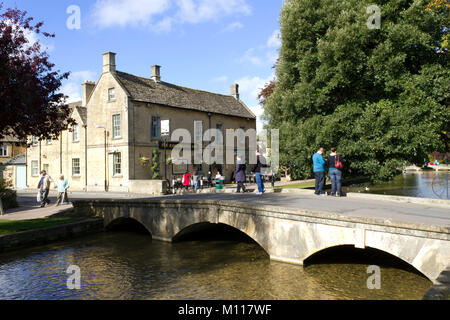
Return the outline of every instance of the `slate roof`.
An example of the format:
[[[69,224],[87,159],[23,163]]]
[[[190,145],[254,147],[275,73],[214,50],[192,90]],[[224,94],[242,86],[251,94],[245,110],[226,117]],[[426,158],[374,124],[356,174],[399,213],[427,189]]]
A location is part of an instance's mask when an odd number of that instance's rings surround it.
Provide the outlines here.
[[[87,108],[79,106],[76,106],[76,108],[81,118],[81,119],[86,126],[87,123]]]
[[[26,164],[26,158],[25,154],[22,154],[18,155],[13,158],[6,160],[1,163],[1,165],[5,166],[8,165],[21,165]]]
[[[173,107],[213,113],[240,117],[252,119],[256,119],[256,117],[243,103],[232,96],[223,95],[179,86],[164,82],[156,82],[151,79],[140,77],[122,72],[116,71],[115,77],[127,92],[132,100],[168,106]]]

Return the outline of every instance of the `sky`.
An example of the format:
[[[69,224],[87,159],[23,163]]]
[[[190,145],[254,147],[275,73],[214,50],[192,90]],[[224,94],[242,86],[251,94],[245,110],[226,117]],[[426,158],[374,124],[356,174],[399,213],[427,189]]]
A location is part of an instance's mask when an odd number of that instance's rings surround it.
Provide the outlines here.
[[[240,86],[241,99],[258,117],[258,130],[262,128],[261,116],[264,110],[258,104],[257,96],[261,88],[275,76],[273,66],[278,56],[280,44],[279,29],[279,17],[283,0],[68,0],[1,0],[5,7],[16,7],[26,12],[37,21],[44,21],[43,31],[54,33],[57,37],[50,39],[30,34],[31,39],[40,39],[49,53],[51,62],[55,63],[57,70],[71,72],[69,79],[63,83],[62,92],[69,96],[69,101],[81,100],[81,85],[85,80],[98,81],[102,71],[102,53],[110,51],[117,53],[116,60],[117,70],[150,78],[152,65],[160,65],[162,81],[191,88],[224,94],[230,94],[230,85],[237,82]]]

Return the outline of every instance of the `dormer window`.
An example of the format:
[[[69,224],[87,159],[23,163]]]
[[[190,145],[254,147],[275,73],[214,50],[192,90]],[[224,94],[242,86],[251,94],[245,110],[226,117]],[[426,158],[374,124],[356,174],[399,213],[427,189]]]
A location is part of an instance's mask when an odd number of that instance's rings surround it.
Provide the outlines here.
[[[108,90],[108,101],[114,101],[116,100],[115,89],[116,88],[111,88],[109,89]]]

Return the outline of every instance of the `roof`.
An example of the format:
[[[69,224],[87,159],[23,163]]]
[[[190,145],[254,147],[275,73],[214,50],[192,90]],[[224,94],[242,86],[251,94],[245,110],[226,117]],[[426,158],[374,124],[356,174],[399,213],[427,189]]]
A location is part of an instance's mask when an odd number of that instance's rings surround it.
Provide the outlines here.
[[[0,138],[0,142],[15,142],[22,143],[26,142],[26,138],[25,140],[21,140],[16,137],[11,135],[7,135],[2,138]]]
[[[76,105],[76,110],[77,110],[80,116],[83,123],[84,124],[86,125],[87,123],[87,109],[85,107],[77,106]]]
[[[21,154],[2,162],[1,165],[5,166],[8,165],[22,165],[26,164],[26,158],[25,154]]]
[[[256,116],[240,101],[231,96],[223,95],[179,86],[164,82],[156,82],[151,79],[136,76],[122,72],[116,71],[115,77],[127,92],[132,100],[156,104],[205,112],[215,113],[245,118],[256,119]]]

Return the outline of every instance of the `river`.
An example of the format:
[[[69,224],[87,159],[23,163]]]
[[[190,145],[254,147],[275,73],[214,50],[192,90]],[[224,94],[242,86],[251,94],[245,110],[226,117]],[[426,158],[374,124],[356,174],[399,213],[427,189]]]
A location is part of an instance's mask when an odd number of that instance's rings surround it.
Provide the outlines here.
[[[390,195],[414,197],[441,199],[447,199],[447,194],[450,194],[450,190],[448,190],[448,173],[442,171],[438,172],[434,171],[425,171],[423,172],[416,172],[404,173],[397,176],[391,181],[379,183],[373,185],[361,184],[348,187],[343,187],[343,192],[365,192],[369,193]]]
[[[325,251],[308,260],[304,267],[271,261],[263,249],[245,235],[229,227],[220,226],[214,230],[189,236],[178,243],[168,243],[152,240],[149,234],[127,230],[112,231],[0,255],[0,299],[194,299],[343,299],[421,299],[433,283],[410,268],[400,260],[374,250],[363,250],[347,247]],[[81,271],[81,290],[69,290],[66,285],[68,277],[66,270],[71,265],[78,265]],[[381,289],[368,289],[367,282],[369,275],[366,268],[371,265],[379,265],[381,272]]]

